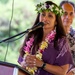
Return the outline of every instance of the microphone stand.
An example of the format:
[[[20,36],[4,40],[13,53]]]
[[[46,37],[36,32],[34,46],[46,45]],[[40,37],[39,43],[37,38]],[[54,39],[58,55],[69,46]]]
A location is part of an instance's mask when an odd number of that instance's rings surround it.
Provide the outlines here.
[[[11,39],[16,37],[25,33],[29,33],[39,28],[43,27],[43,25],[39,25],[41,26],[35,26],[29,29],[27,29],[27,30],[15,35],[5,39],[0,41],[0,43],[5,42]]]
[[[32,32],[28,30],[30,29],[27,30],[20,33],[10,37],[0,41],[0,43],[5,42],[9,40],[18,36],[25,33]]]

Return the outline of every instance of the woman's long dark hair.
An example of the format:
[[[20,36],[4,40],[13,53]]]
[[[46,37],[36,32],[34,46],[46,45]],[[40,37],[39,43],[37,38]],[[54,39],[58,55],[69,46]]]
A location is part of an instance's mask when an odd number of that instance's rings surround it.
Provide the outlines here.
[[[20,50],[22,52],[20,52],[23,57],[24,53],[23,48],[24,47],[27,40],[29,40],[30,37],[34,35],[34,40],[33,47],[32,51],[33,50],[32,52],[36,53],[36,50],[38,50],[39,45],[42,41],[43,35],[43,28],[40,28],[34,31],[29,33],[27,37],[26,37],[24,42],[23,45]],[[58,39],[63,37],[66,36],[62,23],[61,18],[59,15],[56,15],[56,20],[57,24],[55,25],[56,27],[56,35],[54,41],[54,47],[55,49],[58,44],[56,43],[58,43]],[[33,26],[38,24],[36,23],[39,23],[39,20],[40,12],[37,16],[36,20]],[[52,4],[57,6],[57,5],[50,1],[46,1],[47,6],[48,5],[52,5]]]

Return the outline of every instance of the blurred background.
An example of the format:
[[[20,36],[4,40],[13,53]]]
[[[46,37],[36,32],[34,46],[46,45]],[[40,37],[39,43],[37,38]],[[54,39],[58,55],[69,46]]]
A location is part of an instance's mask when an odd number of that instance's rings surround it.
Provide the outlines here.
[[[7,38],[17,34],[26,30],[32,26],[35,21],[36,15],[35,7],[37,3],[38,4],[39,2],[43,2],[48,0],[0,0],[0,41]],[[4,61],[16,64],[18,64],[17,61],[19,54],[19,50],[23,42],[25,36],[22,35],[18,37],[11,40],[11,42],[7,43],[9,42],[4,42],[0,43],[0,61]],[[52,1],[58,4],[59,6],[59,3],[63,0],[49,0]],[[73,23],[72,27],[73,26],[74,29],[75,27],[75,19],[74,19]],[[75,0],[70,0],[73,2],[75,2]]]

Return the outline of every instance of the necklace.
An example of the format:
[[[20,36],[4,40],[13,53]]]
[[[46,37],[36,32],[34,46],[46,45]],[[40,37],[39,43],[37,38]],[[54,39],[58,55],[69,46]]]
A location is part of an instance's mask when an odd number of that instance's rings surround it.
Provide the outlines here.
[[[42,55],[43,51],[47,48],[49,43],[53,40],[54,40],[56,32],[55,30],[54,30],[50,32],[46,37],[44,41],[42,41],[40,46],[36,54],[36,58],[40,59],[41,61],[42,59]],[[29,38],[30,39],[26,42],[26,46],[24,46],[25,58],[29,53],[30,55],[30,50],[32,46],[34,41],[34,37],[33,37]],[[26,71],[27,70],[34,75],[35,73],[36,70],[37,72],[37,67],[33,67],[33,68],[26,67]]]

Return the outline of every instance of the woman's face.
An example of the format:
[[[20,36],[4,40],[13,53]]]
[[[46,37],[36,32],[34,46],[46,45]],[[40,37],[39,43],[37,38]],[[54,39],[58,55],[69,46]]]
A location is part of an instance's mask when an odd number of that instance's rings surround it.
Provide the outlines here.
[[[45,11],[45,12],[40,13],[40,18],[39,18],[41,23],[42,21],[44,23],[43,30],[46,31],[50,31],[54,29],[56,21],[56,15],[54,13]]]

